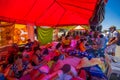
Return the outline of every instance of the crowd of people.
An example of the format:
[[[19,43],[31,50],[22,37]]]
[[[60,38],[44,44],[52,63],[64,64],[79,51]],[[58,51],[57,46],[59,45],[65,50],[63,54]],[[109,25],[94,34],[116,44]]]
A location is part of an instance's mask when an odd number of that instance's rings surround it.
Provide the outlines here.
[[[105,53],[106,55],[108,51],[106,51],[107,47],[112,45],[112,52],[111,52],[114,57],[115,53],[115,41],[112,40],[116,40],[117,42],[117,36],[116,38],[117,32],[112,31],[114,27],[111,27],[110,29],[112,34],[109,39],[109,41],[104,35],[99,32],[95,31],[83,33],[78,33],[74,34],[74,33],[63,34],[58,41],[55,41],[43,46],[37,41],[32,42],[29,38],[28,41],[28,43],[21,47],[17,47],[19,46],[17,44],[13,44],[12,46],[8,48],[8,56],[6,60],[6,62],[1,65],[1,72],[3,75],[5,79],[10,80],[107,80],[107,64]]]

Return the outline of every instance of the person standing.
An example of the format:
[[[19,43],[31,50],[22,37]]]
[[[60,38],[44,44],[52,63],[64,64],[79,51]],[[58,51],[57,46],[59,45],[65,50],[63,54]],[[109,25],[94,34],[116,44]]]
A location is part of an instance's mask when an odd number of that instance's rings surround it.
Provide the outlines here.
[[[116,27],[114,26],[112,26],[109,28],[110,32],[109,38],[107,46],[109,47],[111,55],[114,56],[115,56],[116,44],[116,43],[118,40],[118,34],[120,34],[116,31]]]

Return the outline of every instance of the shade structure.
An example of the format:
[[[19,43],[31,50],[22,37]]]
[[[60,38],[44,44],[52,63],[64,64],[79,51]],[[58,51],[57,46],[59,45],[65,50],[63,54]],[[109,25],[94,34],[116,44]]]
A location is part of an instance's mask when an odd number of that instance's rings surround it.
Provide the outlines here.
[[[92,16],[93,16],[95,9],[96,5],[97,5],[99,0],[0,0],[0,19],[1,21],[5,21],[14,23],[27,24],[33,24],[39,26],[55,26],[70,25],[74,25],[89,24],[89,21]]]
[[[76,26],[73,30],[85,30],[85,28],[83,28],[83,27],[79,25],[80,26]]]

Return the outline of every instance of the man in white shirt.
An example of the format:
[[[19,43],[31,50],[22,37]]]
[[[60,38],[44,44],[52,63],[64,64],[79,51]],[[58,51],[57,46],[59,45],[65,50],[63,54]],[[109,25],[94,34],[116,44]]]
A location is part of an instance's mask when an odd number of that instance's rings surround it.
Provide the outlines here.
[[[110,30],[109,40],[107,46],[111,48],[108,48],[112,50],[111,51],[112,56],[115,56],[116,43],[118,40],[118,32],[116,31],[116,27],[114,26],[112,26],[109,28]]]

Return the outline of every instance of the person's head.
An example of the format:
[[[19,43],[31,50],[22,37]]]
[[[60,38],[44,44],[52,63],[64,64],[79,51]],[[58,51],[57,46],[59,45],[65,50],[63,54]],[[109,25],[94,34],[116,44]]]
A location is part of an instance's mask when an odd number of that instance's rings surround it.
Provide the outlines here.
[[[116,27],[115,26],[111,26],[109,29],[111,33],[112,32],[116,30]]]
[[[49,53],[49,52],[48,48],[45,48],[42,54],[44,55],[48,55]]]
[[[21,63],[22,61],[22,55],[20,54],[16,55],[14,57],[14,63],[17,64]]]
[[[29,42],[27,43],[31,42],[31,39],[26,40]]]
[[[64,72],[62,73],[67,73],[71,70],[71,66],[68,64],[64,64],[61,70]]]
[[[19,47],[19,52],[23,52],[25,49],[25,47]]]
[[[56,62],[59,60],[59,56],[55,56],[55,58],[54,56],[52,60]]]
[[[84,42],[84,39],[80,39],[80,42]]]
[[[96,31],[93,33],[93,37],[96,38],[98,37],[99,33],[100,32]]]
[[[105,36],[102,34],[100,34],[99,37],[102,38]]]
[[[89,38],[92,38],[92,36],[93,35],[89,34]]]
[[[65,36],[65,39],[68,40],[68,37],[70,36]]]
[[[71,34],[71,32],[69,32],[66,34],[70,36]]]
[[[97,42],[93,42],[92,47],[94,50],[98,50],[99,48],[99,44]]]
[[[56,49],[59,49],[61,47],[61,43],[59,43],[56,45]]]
[[[79,35],[79,32],[77,30],[76,35]]]
[[[36,47],[40,47],[40,43],[39,42],[35,40],[33,43],[34,46]]]
[[[27,52],[31,51],[31,46],[30,48],[27,44],[27,46],[25,46],[25,49]]]
[[[38,54],[37,55],[41,54],[40,48],[36,47],[34,49],[34,54]]]

